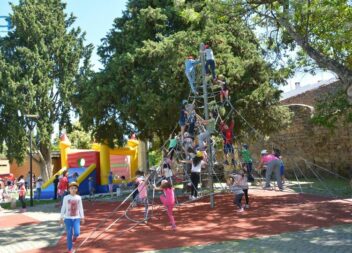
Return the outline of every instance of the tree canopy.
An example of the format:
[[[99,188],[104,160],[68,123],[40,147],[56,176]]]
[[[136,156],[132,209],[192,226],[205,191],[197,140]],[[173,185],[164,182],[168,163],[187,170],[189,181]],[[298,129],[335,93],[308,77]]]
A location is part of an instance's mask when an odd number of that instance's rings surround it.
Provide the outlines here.
[[[272,0],[230,0],[226,2],[242,9],[240,14],[251,23],[266,29],[267,50],[279,53],[288,50],[293,50],[298,51],[296,62],[296,66],[301,66],[313,71],[318,67],[324,70],[329,70],[335,73],[341,80],[341,90],[328,97],[326,103],[318,103],[316,114],[316,122],[326,125],[331,125],[337,118],[341,118],[341,116],[349,121],[352,119],[352,96],[346,95],[346,90],[349,86],[352,92],[352,44],[350,40],[352,33],[352,5],[350,0],[336,0],[332,1],[322,0],[291,1],[287,0],[280,1]]]
[[[1,70],[0,77],[0,143],[5,142],[8,148],[7,153],[9,158],[21,162],[25,156],[29,133],[25,131],[28,123],[24,115],[29,114],[37,114],[39,117],[37,121],[37,138],[39,142],[39,150],[42,157],[42,176],[47,177],[51,175],[51,155],[50,146],[54,123],[59,123],[60,127],[70,125],[71,98],[76,91],[77,81],[87,65],[91,50],[91,46],[84,47],[84,35],[79,28],[70,28],[76,19],[72,15],[68,16],[64,13],[66,4],[59,0],[20,0],[19,5],[12,5],[13,12],[11,19],[14,28],[7,36],[0,38],[0,66]]]
[[[278,106],[280,92],[275,86],[282,83],[289,72],[285,69],[275,69],[265,62],[257,40],[253,33],[241,18],[227,13],[227,5],[220,1],[170,1],[130,0],[122,17],[115,19],[112,30],[104,39],[104,43],[98,50],[105,68],[92,76],[90,81],[82,84],[79,90],[76,103],[81,116],[82,125],[87,129],[91,129],[99,141],[108,140],[113,145],[113,139],[120,138],[133,129],[138,131],[141,137],[151,139],[156,136],[166,139],[177,124],[181,100],[189,97],[189,87],[184,72],[184,62],[188,55],[199,56],[199,46],[201,42],[210,43],[216,57],[217,73],[226,76],[230,88],[231,100],[239,112],[244,115],[251,124],[267,133],[277,130],[287,123],[290,117],[287,108]],[[238,116],[236,127],[237,132],[250,130]]]

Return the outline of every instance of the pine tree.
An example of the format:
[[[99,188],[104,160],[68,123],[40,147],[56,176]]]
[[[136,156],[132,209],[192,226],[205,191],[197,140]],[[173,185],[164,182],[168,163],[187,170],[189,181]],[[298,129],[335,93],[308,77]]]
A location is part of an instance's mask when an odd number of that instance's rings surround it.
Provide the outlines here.
[[[140,131],[140,137],[151,140],[156,136],[166,139],[177,124],[181,100],[187,99],[190,91],[184,71],[184,61],[188,55],[199,55],[199,45],[203,42],[211,43],[216,59],[217,73],[226,76],[230,88],[232,104],[244,115],[253,126],[262,129],[264,133],[275,131],[287,123],[290,116],[287,109],[278,105],[280,93],[274,86],[283,82],[286,71],[273,69],[264,60],[257,40],[252,32],[241,19],[227,14],[226,7],[221,1],[148,1],[130,0],[127,5],[127,9],[121,18],[116,18],[111,31],[104,40],[104,44],[98,49],[105,67],[101,72],[94,75],[91,81],[82,86],[77,98],[80,102],[80,110],[82,125],[86,128],[92,128],[98,140],[109,140],[112,145],[114,139],[122,139],[123,133],[128,133],[132,127]],[[241,131],[249,131],[249,127],[238,117],[236,126],[237,134]],[[197,84],[201,85],[198,77]]]
[[[59,0],[21,0],[18,5],[12,5],[13,12],[11,18],[14,29],[6,36],[0,39],[0,66],[1,70],[0,77],[0,142],[5,142],[8,148],[7,154],[10,159],[15,159],[19,162],[23,161],[28,143],[28,134],[25,129],[27,124],[24,114],[38,114],[37,127],[38,150],[42,157],[42,175],[45,179],[51,176],[51,136],[55,123],[59,123],[60,128],[70,124],[71,99],[76,90],[77,81],[89,62],[88,60],[91,50],[91,46],[83,47],[84,36],[78,28],[70,28],[76,19],[71,15],[67,16],[64,11],[66,5]],[[86,59],[80,69],[79,64],[82,59]]]

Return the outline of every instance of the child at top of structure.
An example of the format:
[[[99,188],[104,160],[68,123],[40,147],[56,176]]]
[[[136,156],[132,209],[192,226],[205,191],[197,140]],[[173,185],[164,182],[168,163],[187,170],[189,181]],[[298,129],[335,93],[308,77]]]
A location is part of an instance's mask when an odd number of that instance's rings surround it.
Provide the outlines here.
[[[205,131],[201,132],[198,136],[198,141],[199,149],[201,150],[205,150],[205,146],[204,143],[208,137],[210,137],[216,130],[216,121],[213,117],[213,113],[211,112],[210,111],[209,116],[210,116],[208,120],[204,120],[201,122],[200,123],[206,127]]]
[[[198,93],[195,88],[194,84],[195,84],[196,77],[195,74],[196,76],[195,70],[196,72],[195,65],[196,65],[200,63],[200,61],[199,60],[195,60],[193,56],[191,54],[185,61],[185,73],[187,78],[189,82],[190,87],[192,91],[196,96]]]
[[[178,138],[176,134],[175,134],[173,138],[170,134],[169,141],[168,151],[170,159],[173,160],[173,156],[176,148],[177,146]]]
[[[219,75],[218,78],[217,82],[221,85],[220,98],[221,103],[223,103],[225,98],[225,101],[228,101],[229,99],[229,90],[224,76],[223,75]]]
[[[65,223],[67,242],[68,253],[73,252],[73,242],[75,242],[77,238],[80,234],[80,223],[84,224],[84,214],[82,201],[81,197],[77,193],[79,184],[76,182],[71,182],[69,185],[69,190],[70,194],[66,195],[63,200],[63,203],[61,209],[61,217],[60,222],[61,224]]]
[[[252,169],[253,169],[252,165],[252,161],[251,154],[248,148],[249,148],[247,144],[243,144],[242,147],[240,154],[242,159],[242,162],[246,169],[247,175],[248,178],[247,178],[249,182],[254,182],[254,178],[252,174]]]
[[[280,167],[281,163],[279,159],[273,154],[268,154],[267,149],[266,151],[265,149],[261,151],[261,160],[259,165],[257,168],[257,170],[261,169],[265,164],[266,166],[266,172],[265,177],[266,183],[264,188],[270,188],[270,184],[271,176],[272,172],[274,171],[279,189],[282,191],[283,187],[280,174]]]
[[[180,111],[180,115],[178,123],[179,123],[181,130],[181,138],[183,142],[183,137],[185,130],[187,118],[187,112],[185,107],[187,104],[188,103],[187,100],[183,100],[182,102],[182,106]]]
[[[237,174],[230,176],[227,180],[227,185],[229,186],[230,190],[230,191],[234,193],[234,204],[239,208],[238,212],[243,212],[244,210],[241,203],[244,193],[242,185],[243,184],[242,180],[242,176],[238,174]]]
[[[162,180],[161,183],[160,187],[156,187],[154,184],[154,188],[157,190],[161,190],[163,191],[163,195],[160,196],[160,199],[163,205],[166,207],[168,216],[171,226],[171,227],[174,231],[176,228],[175,220],[173,214],[173,210],[175,203],[175,195],[174,190],[171,183],[166,180]]]
[[[133,206],[134,206],[139,203],[144,204],[145,209],[144,212],[144,221],[147,222],[148,216],[148,177],[145,178],[144,176],[140,176],[136,178],[137,190],[138,188],[138,194],[134,200]]]
[[[205,45],[205,49],[204,51],[206,64],[205,65],[206,74],[212,74],[212,77],[214,81],[218,78],[216,78],[215,67],[215,60],[214,56],[213,51],[210,46],[211,45],[207,44]],[[210,66],[210,71],[209,69]]]
[[[228,154],[231,154],[231,159],[232,165],[235,165],[234,153],[233,142],[234,136],[233,132],[234,126],[234,120],[232,117],[230,124],[228,125],[225,121],[221,121],[220,124],[220,130],[223,136],[224,144],[224,148],[223,146],[225,164],[228,165],[228,163],[227,158]]]

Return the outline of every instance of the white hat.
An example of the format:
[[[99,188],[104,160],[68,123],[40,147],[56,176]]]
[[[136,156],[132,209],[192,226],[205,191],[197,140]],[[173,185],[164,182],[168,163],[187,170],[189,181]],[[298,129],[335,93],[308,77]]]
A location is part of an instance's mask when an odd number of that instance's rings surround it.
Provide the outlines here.
[[[263,155],[267,154],[267,150],[265,149],[264,149],[261,151],[261,155]]]

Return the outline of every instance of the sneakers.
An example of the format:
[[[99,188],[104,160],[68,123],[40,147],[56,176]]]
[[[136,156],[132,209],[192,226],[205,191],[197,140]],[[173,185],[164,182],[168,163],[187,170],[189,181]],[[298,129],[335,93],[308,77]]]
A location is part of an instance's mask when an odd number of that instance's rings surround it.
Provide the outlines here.
[[[171,226],[173,228],[171,229],[175,231],[176,229],[176,225],[174,224]]]
[[[244,209],[242,208],[237,211],[238,212],[244,212]]]
[[[191,195],[190,197],[189,195],[189,200],[195,200],[196,198],[196,197]]]
[[[226,159],[224,162],[224,165],[229,165],[228,161]]]

